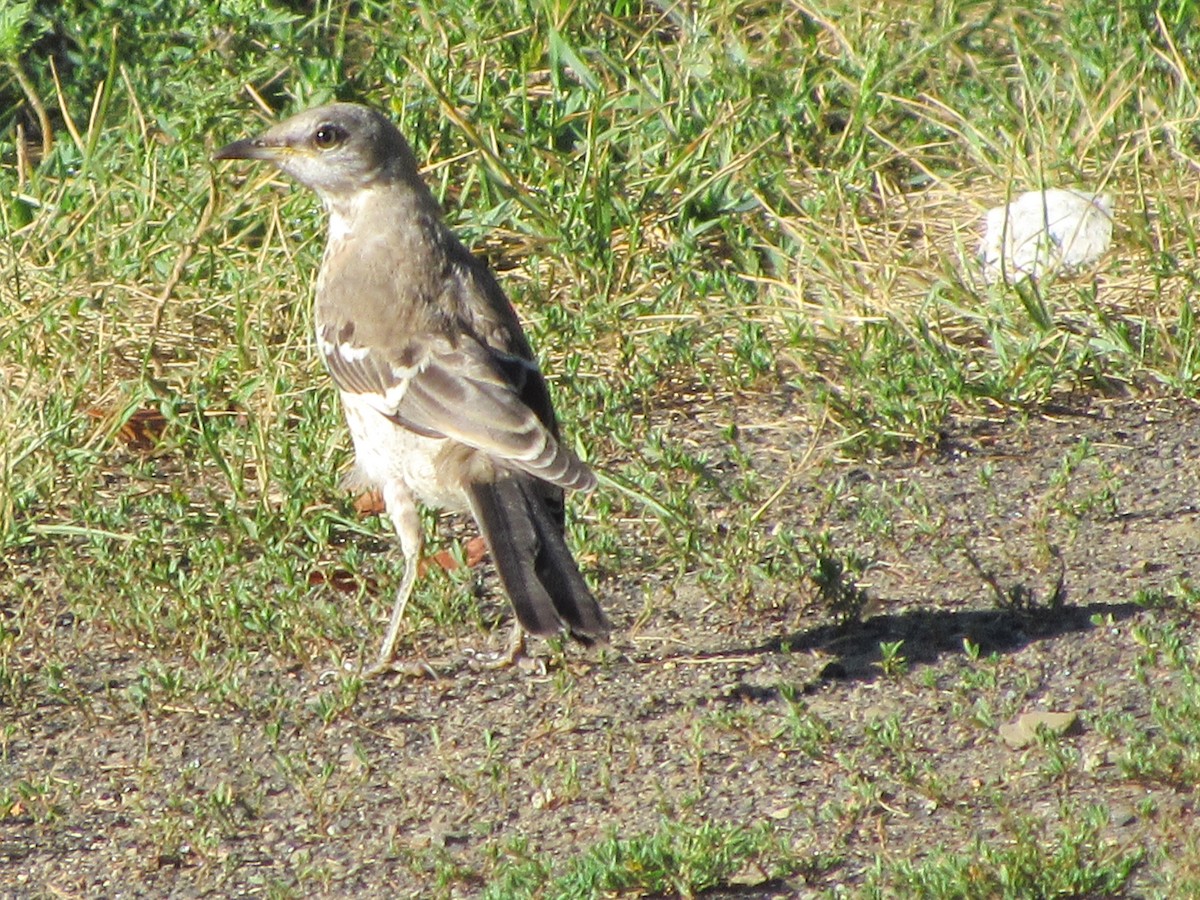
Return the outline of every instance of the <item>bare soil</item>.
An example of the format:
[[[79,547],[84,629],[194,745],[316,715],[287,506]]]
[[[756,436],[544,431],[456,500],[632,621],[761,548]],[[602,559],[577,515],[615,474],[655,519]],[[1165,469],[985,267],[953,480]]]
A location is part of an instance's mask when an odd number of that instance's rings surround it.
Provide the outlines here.
[[[1130,896],[1162,882],[1156,868],[1187,836],[1164,831],[1159,822],[1186,820],[1196,803],[1195,787],[1138,784],[1116,765],[1123,748],[1095,727],[1100,717],[1125,713],[1148,722],[1150,702],[1136,626],[1182,615],[1134,603],[1138,595],[1194,578],[1200,544],[1200,408],[1178,401],[1105,402],[1021,419],[960,422],[939,447],[879,461],[797,465],[807,449],[785,398],[758,413],[775,428],[743,432],[744,448],[765,476],[785,488],[762,516],[762,528],[810,522],[817,508],[835,549],[853,550],[876,563],[859,579],[872,599],[862,623],[839,628],[814,599],[812,584],[768,585],[745,596],[717,597],[700,573],[608,578],[601,593],[620,630],[607,652],[539,648],[544,666],[480,672],[464,648],[499,649],[506,632],[448,636],[428,627],[414,638],[437,677],[373,679],[337,716],[322,716],[322,703],[337,703],[340,676],[263,656],[251,669],[232,673],[263,709],[164,704],[137,711],[126,694],[147,659],[66,616],[55,632],[81,649],[70,670],[76,697],[44,692],[37,703],[0,711],[0,786],[42,783],[57,800],[49,811],[33,799],[0,813],[0,896],[243,896],[290,888],[305,896],[473,896],[499,864],[546,853],[561,865],[613,833],[629,838],[673,821],[772,825],[801,863],[783,879],[749,866],[708,897],[804,896],[862,883],[876,858],[919,860],[940,847],[965,850],[976,835],[1003,842],[1012,815],[1044,815],[1053,834],[1064,809],[1100,803],[1112,813],[1103,843],[1152,851],[1127,888]],[[1052,775],[1044,747],[1010,749],[999,736],[999,724],[1033,709],[1078,712],[1081,726],[1066,740],[1082,760],[1066,777]],[[18,640],[12,663],[39,673],[48,649]],[[879,645],[899,641],[906,666],[884,673]],[[690,417],[688,439],[706,440],[702,417]],[[796,712],[828,733],[795,730]],[[900,726],[890,745],[879,737],[882,723]],[[1150,796],[1161,814],[1142,812]],[[1194,640],[1195,622],[1179,626]]]

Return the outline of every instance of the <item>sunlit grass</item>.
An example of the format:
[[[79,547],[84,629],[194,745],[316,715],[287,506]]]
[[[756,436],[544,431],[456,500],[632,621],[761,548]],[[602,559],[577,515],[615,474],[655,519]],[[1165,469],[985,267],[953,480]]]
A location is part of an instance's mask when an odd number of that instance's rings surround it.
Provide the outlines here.
[[[158,701],[262,709],[233,676],[253,661],[337,669],[376,643],[398,564],[386,524],[358,514],[338,482],[350,455],[335,397],[309,345],[311,284],[322,250],[323,215],[312,197],[264,170],[210,162],[212,148],[298,109],[335,98],[367,101],[389,112],[407,133],[452,224],[498,271],[544,363],[568,440],[611,479],[597,495],[571,499],[569,537],[602,595],[645,582],[644,610],[619,610],[619,619],[654,618],[681,583],[754,613],[814,597],[827,620],[856,621],[868,605],[867,562],[825,528],[846,496],[835,470],[824,498],[801,504],[779,472],[936,447],[955,417],[1036,414],[1048,403],[1136,395],[1195,396],[1200,385],[1200,331],[1196,326],[1198,38],[1189,3],[958,2],[873,5],[854,2],[544,3],[187,4],[148,0],[136,3],[10,4],[0,15],[0,484],[0,705],[31,710],[48,695],[87,705],[71,665],[104,651],[148,660],[128,702],[142,711]],[[984,285],[974,259],[983,212],[1025,190],[1082,185],[1114,196],[1117,223],[1112,251],[1086,272],[1034,285]],[[410,630],[468,640],[495,623],[481,611],[468,574],[423,578],[410,613]],[[1195,770],[1184,731],[1133,743],[1119,762],[1128,777],[1175,784]],[[689,892],[719,881],[760,850],[787,861],[767,831],[717,831],[707,837],[759,841],[712,878],[625,880],[613,863],[608,888]],[[969,878],[965,844],[921,865],[871,875],[879,887]],[[71,803],[60,787],[28,780],[0,787],[0,810],[28,807],[40,825]],[[980,863],[989,870],[1046,863],[1030,841]],[[606,854],[660,847],[666,833],[592,848],[576,875]],[[915,500],[877,497],[868,530],[886,539],[892,516]],[[1092,885],[1120,884],[1135,855],[1099,859]],[[1076,516],[1112,498],[1065,496],[1054,510]],[[325,705],[330,722],[354,702],[353,685]],[[779,469],[764,475],[753,454],[774,444]],[[173,818],[160,834],[163,846],[187,843]],[[1064,831],[1055,847],[1076,852],[1086,831]],[[216,789],[208,816],[229,804]],[[534,858],[536,876],[560,863]]]

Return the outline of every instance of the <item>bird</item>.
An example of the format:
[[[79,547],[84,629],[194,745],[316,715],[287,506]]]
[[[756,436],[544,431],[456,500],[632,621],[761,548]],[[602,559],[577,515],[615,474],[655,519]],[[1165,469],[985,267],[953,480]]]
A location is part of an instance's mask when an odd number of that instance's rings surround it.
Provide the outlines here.
[[[546,382],[514,309],[487,263],[470,252],[446,224],[439,204],[422,178],[412,148],[391,120],[373,107],[340,101],[303,111],[250,138],[235,141],[215,151],[214,160],[263,160],[316,194],[328,215],[327,240],[314,291],[316,346],[338,391],[355,452],[355,473],[361,482],[379,489],[406,562],[374,673],[392,668],[404,613],[417,579],[424,538],[418,505],[474,516],[517,618],[506,661],[511,663],[525,651],[524,634],[551,636],[565,632],[585,645],[608,640],[612,626],[581,573],[565,539],[565,491],[590,491],[598,484],[594,471],[563,443]]]

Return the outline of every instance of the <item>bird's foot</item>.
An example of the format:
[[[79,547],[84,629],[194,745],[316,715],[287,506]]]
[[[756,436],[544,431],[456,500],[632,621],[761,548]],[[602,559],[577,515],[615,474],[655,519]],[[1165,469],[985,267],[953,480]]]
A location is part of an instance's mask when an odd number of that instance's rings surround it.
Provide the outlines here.
[[[474,653],[469,663],[475,670],[494,671],[514,667],[531,674],[544,675],[547,671],[546,661],[541,658],[529,656],[526,652],[525,631],[515,622],[505,650],[497,653]]]
[[[400,675],[407,678],[437,678],[437,672],[429,662],[422,660],[407,660],[380,658],[372,665],[364,670],[362,676],[364,680],[372,679],[385,675]]]

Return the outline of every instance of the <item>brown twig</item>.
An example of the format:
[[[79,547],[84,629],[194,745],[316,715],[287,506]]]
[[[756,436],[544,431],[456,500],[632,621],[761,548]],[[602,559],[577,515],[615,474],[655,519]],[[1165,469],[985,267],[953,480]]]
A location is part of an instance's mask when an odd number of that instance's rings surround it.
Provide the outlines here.
[[[51,152],[53,145],[53,130],[51,122],[45,107],[34,85],[24,72],[22,65],[18,59],[9,59],[9,66],[35,114],[42,132],[42,154],[43,158]]]
[[[201,237],[208,229],[215,208],[217,197],[216,184],[210,173],[210,188],[206,204],[189,239],[184,243],[169,276],[156,300],[152,320],[148,354],[148,358],[154,357],[155,345],[162,323],[165,307],[182,277],[187,265],[195,253]]]

